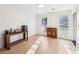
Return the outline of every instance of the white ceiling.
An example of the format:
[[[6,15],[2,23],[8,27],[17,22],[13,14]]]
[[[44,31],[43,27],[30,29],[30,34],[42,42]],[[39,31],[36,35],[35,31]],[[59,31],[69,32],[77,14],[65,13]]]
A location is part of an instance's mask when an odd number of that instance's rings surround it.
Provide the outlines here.
[[[46,6],[43,8],[39,8],[38,5],[34,4],[31,4],[27,5],[27,8],[31,9],[31,10],[37,14],[44,13],[53,12],[58,11],[71,10],[77,5],[73,4],[43,4]],[[56,9],[54,10],[49,10],[53,8],[54,8]]]
[[[12,7],[19,9],[17,10],[22,10],[20,9],[25,10],[29,10],[35,13],[36,14],[46,13],[51,12],[60,11],[67,10],[71,10],[77,5],[75,4],[43,4],[46,6],[43,8],[39,8],[37,4],[10,4],[6,5],[5,4],[1,5],[0,6],[2,8],[1,6],[5,7],[3,6],[6,6],[7,9],[8,7],[8,6],[12,8],[14,8]],[[56,9],[54,10],[49,10],[53,8],[54,8]]]

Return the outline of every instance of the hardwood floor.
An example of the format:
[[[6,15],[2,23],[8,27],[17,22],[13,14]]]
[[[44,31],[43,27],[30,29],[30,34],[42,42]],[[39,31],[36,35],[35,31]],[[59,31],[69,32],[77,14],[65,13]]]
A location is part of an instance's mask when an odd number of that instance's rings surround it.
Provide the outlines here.
[[[28,41],[25,41],[19,44],[12,46],[10,50],[4,50],[0,51],[0,54],[27,54],[25,53],[29,50],[27,49],[31,49],[30,48],[34,43],[39,36],[33,36],[35,37],[31,37]]]
[[[57,39],[54,39],[45,37],[40,44],[36,52],[36,54],[44,54],[57,53],[58,51],[58,44]]]
[[[75,47],[71,41],[61,39],[57,39],[45,37],[43,36],[44,37],[39,45],[39,46],[35,52],[35,54],[61,54],[74,53],[76,48]],[[41,36],[38,35],[34,36],[28,39],[30,40],[26,41],[25,41],[21,43],[14,46],[12,46],[10,50],[4,50],[0,51],[0,54],[26,54],[27,50],[28,51],[38,38],[41,38],[39,37]]]

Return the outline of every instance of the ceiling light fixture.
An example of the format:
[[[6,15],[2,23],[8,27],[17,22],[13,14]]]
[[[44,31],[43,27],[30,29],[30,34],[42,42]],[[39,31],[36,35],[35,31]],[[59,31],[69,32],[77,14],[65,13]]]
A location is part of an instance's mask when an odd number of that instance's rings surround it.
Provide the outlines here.
[[[40,4],[39,3],[38,7],[43,8],[45,6]]]
[[[55,8],[51,8],[53,9],[49,9],[51,10],[55,10]]]

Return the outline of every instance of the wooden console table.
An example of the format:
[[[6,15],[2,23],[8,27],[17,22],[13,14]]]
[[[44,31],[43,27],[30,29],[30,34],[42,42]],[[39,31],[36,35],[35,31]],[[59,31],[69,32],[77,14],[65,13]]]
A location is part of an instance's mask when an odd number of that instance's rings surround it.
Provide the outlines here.
[[[28,32],[25,31],[22,31],[22,32],[13,32],[14,33],[4,34],[4,48],[6,48],[8,50],[10,49],[10,47],[18,43],[23,42],[23,41],[28,40]],[[23,34],[23,39],[16,40],[18,41],[12,42],[12,43],[10,43],[10,38],[13,35]],[[27,35],[27,36],[26,35]],[[27,38],[26,38],[27,37]]]
[[[48,37],[57,38],[57,28],[47,28],[47,35]]]

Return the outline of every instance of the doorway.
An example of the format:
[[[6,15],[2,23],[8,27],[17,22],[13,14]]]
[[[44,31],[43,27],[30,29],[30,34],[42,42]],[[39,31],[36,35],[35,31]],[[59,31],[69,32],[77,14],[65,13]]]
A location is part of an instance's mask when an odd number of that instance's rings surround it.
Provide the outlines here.
[[[47,34],[47,17],[43,17],[41,21],[41,29],[42,35],[46,36]]]

